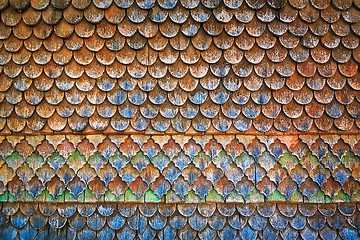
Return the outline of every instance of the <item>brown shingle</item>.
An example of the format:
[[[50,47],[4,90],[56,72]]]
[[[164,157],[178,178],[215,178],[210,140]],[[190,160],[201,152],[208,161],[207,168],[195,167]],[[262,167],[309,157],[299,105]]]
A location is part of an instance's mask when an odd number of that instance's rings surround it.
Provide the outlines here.
[[[3,10],[2,23],[1,63],[6,80],[2,88],[9,105],[19,104],[13,114],[21,118],[33,119],[27,110],[21,113],[20,109],[25,103],[42,116],[50,119],[55,111],[65,118],[73,118],[75,108],[82,117],[91,117],[97,112],[101,118],[93,116],[90,127],[110,121],[121,130],[128,124],[121,117],[131,119],[135,128],[143,129],[150,124],[155,130],[165,130],[171,127],[182,131],[191,125],[203,131],[210,131],[210,118],[214,119],[212,130],[223,132],[231,128],[250,129],[252,122],[241,118],[265,119],[263,126],[258,119],[254,123],[254,128],[261,131],[268,130],[267,119],[275,119],[273,127],[287,131],[290,120],[285,118],[301,117],[293,122],[300,131],[311,127],[311,118],[321,130],[328,129],[321,121],[330,122],[330,117],[339,119],[334,124],[339,129],[350,129],[354,125],[352,119],[357,123],[358,88],[356,82],[358,71],[357,8],[348,3],[324,1],[302,2],[278,5],[274,2],[191,2],[170,3],[147,1],[121,3],[117,2],[65,1],[61,2],[33,1],[30,6],[17,7],[20,13],[13,9],[15,1]],[[294,115],[289,112],[293,104],[306,108]],[[55,109],[45,111],[43,96],[46,102]],[[219,109],[212,114],[204,110],[209,107]],[[141,117],[140,121],[134,120],[136,111]],[[121,115],[114,115],[117,105]],[[299,120],[304,119],[305,125],[301,126]],[[99,111],[93,104],[101,104]],[[32,129],[39,129],[44,126],[35,127],[32,123]],[[101,101],[95,100],[96,96],[101,96]],[[149,111],[156,106],[157,112]],[[279,19],[275,15],[279,8]],[[280,121],[286,125],[280,128]],[[21,99],[24,91],[25,101]],[[56,87],[52,86],[55,78]]]

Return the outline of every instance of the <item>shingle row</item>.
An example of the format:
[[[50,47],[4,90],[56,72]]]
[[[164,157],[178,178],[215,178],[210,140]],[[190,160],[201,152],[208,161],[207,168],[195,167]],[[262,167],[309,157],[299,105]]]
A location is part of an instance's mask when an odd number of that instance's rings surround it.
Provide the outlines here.
[[[11,138],[3,140],[0,145],[1,161],[0,193],[4,202],[10,199],[29,201],[110,201],[198,202],[205,201],[233,202],[282,201],[298,202],[359,201],[360,195],[359,139],[344,137],[345,141],[338,138],[314,138],[304,137],[302,141],[296,137],[285,139],[253,137],[248,140],[234,137],[222,138],[190,138],[182,136],[155,141],[151,138],[136,136],[124,138],[120,141],[115,137],[98,136],[85,138],[74,136],[52,138],[51,136],[46,140],[39,138],[35,141],[33,137],[15,140]]]
[[[345,203],[324,205],[320,204],[260,204],[256,205],[232,204],[201,204],[197,205],[187,204],[109,204],[105,203],[76,205],[61,203],[51,205],[42,203],[36,204],[3,203],[0,215],[0,236],[4,239],[36,239],[40,238],[83,239],[178,239],[228,239],[275,239],[279,238],[288,239],[327,239],[359,239],[359,224],[360,210],[358,205]]]

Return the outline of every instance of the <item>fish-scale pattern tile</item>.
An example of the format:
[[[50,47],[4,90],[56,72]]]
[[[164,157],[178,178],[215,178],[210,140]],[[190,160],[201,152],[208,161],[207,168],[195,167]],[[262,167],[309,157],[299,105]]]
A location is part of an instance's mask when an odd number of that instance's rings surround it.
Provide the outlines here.
[[[359,239],[359,226],[358,222],[359,206],[352,204],[342,203],[335,205],[326,211],[327,204],[304,203],[296,204],[273,203],[267,204],[224,204],[212,205],[201,203],[196,205],[188,204],[141,204],[131,203],[125,204],[117,203],[81,204],[59,203],[55,206],[42,203],[29,203],[25,205],[17,203],[3,203],[1,209],[0,236],[4,239],[31,239],[48,237],[66,239],[155,239],[193,239],[197,237],[201,239],[213,239],[217,237],[221,239],[256,239],[274,239],[278,237],[285,239],[355,239]]]
[[[294,136],[236,136],[232,135],[194,136],[175,135],[171,136],[123,135],[42,135],[38,136],[5,136],[0,144],[0,202],[14,201],[69,202],[117,201],[134,202],[182,202],[186,203],[213,202],[269,202],[278,201],[324,203],[329,202],[355,202],[360,200],[360,138],[354,135]]]
[[[1,15],[0,28],[0,128],[4,134],[53,131],[66,133],[73,131],[88,133],[96,131],[156,133],[160,132],[196,134],[202,132],[214,133],[233,132],[348,132],[357,133],[360,125],[359,73],[360,53],[359,43],[360,29],[360,10],[357,1],[220,1],[181,1],[175,0],[107,1],[4,1],[0,6]]]

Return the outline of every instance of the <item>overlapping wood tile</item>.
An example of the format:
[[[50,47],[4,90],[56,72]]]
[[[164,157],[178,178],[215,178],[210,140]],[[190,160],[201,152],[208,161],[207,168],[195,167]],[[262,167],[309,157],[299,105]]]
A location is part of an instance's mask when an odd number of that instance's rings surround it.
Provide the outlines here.
[[[359,239],[359,206],[355,204],[288,204],[281,203],[253,204],[217,204],[213,203],[187,204],[159,204],[151,203],[139,204],[105,203],[93,204],[89,203],[76,207],[68,203],[59,203],[55,205],[31,203],[23,204],[16,203],[2,203],[0,229],[0,237],[9,239],[25,238],[29,239],[51,237],[65,239],[73,239],[85,237],[89,239],[152,239],[156,238],[171,239],[192,239],[196,237],[200,239],[212,239],[217,236],[221,239],[253,239],[257,238],[264,239],[274,239],[278,237],[304,239]]]
[[[92,201],[132,201],[141,202],[149,198],[157,202],[199,202],[214,198],[221,202],[287,201],[294,202],[336,202],[359,201],[360,191],[359,148],[360,144],[358,135],[326,135],[320,136],[312,135],[270,136],[214,135],[189,137],[182,135],[167,136],[127,135],[118,137],[122,135],[46,135],[44,136],[8,136],[0,143],[1,201],[17,200],[54,202],[63,201],[87,202]],[[252,121],[265,129],[267,124],[261,115]],[[199,119],[194,128],[201,128],[207,123]],[[219,118],[218,129],[227,127],[225,121]],[[120,128],[125,123],[120,120],[112,125]],[[238,118],[239,126],[245,127],[245,123]],[[298,125],[305,128],[307,122],[304,120]],[[157,125],[155,120],[153,127],[158,130],[162,125]],[[140,121],[131,124],[145,124]]]
[[[3,135],[18,133],[76,132],[93,133],[105,130],[118,133],[125,131],[141,133],[169,132],[176,133],[201,134],[205,132],[222,133],[229,131],[241,133],[306,132],[341,132],[358,134],[359,124],[359,33],[360,16],[359,4],[355,1],[312,1],[308,2],[244,1],[96,1],[6,1],[1,5],[0,40],[1,105],[0,126]]]

